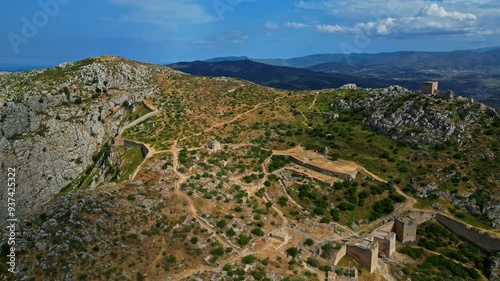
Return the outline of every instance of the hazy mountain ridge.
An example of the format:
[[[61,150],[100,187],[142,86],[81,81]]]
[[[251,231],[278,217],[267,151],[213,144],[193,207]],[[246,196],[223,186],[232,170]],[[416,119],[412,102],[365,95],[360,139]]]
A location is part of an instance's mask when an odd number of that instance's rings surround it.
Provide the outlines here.
[[[336,88],[349,83],[355,83],[359,86],[369,88],[382,87],[392,83],[391,81],[377,78],[371,78],[367,79],[344,74],[329,74],[297,68],[275,66],[264,64],[249,60],[235,61],[205,62],[200,61],[190,62],[182,62],[169,65],[171,68],[191,74],[196,75],[217,77],[222,76],[237,78],[248,80],[261,85],[283,89],[296,90],[308,90]]]
[[[500,47],[493,47],[475,50],[461,50],[450,52],[427,52],[405,51],[390,53],[364,54],[319,54],[287,59],[251,59],[257,62],[281,67],[302,68],[325,73],[336,74],[340,79],[344,74],[346,79],[350,77],[352,83],[359,81],[381,81],[385,87],[395,84],[401,85],[413,90],[419,90],[422,81],[433,80],[440,82],[440,89],[453,91],[458,95],[471,97],[496,108],[500,107]],[[275,73],[285,69],[277,68],[267,74],[270,79],[274,78],[272,83],[250,76],[244,77],[245,67],[242,63],[240,74],[228,72],[228,76],[243,78],[265,85],[270,84],[277,87],[297,89],[296,85],[286,82],[287,75],[282,76]],[[328,83],[319,83],[312,73],[300,73],[303,82],[298,84],[305,88],[315,89],[328,87]],[[187,70],[200,75],[211,75],[207,67]],[[320,80],[327,80],[331,78],[325,77]],[[222,63],[219,58],[217,62]]]

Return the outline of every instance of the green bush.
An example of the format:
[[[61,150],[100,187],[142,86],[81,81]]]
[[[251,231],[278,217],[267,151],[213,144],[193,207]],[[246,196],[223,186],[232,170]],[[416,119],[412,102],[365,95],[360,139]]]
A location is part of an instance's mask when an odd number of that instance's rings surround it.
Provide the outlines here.
[[[419,248],[415,248],[407,246],[404,247],[399,250],[397,250],[401,253],[405,254],[409,256],[413,259],[419,259],[422,257],[423,251],[423,250]]]
[[[265,233],[261,228],[257,227],[258,228],[254,228],[251,232],[253,234],[258,236],[262,236],[261,237],[265,235]]]
[[[252,255],[249,255],[242,258],[242,263],[247,264],[251,264],[256,263],[254,262],[258,259],[256,257]]]
[[[287,255],[293,258],[294,258],[298,255],[299,251],[299,249],[295,247],[291,247],[286,250]]]

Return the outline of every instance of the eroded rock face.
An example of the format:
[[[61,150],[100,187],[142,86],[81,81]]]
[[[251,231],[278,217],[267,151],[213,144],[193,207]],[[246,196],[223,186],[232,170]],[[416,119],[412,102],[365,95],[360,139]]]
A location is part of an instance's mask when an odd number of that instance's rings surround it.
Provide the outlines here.
[[[157,90],[152,83],[146,83],[152,78],[152,69],[142,65],[136,67],[132,64],[121,62],[110,63],[95,61],[84,65],[68,64],[56,69],[35,71],[2,76],[0,80],[0,161],[1,172],[0,177],[0,186],[7,187],[7,171],[9,167],[16,168],[16,214],[19,218],[27,211],[31,210],[45,203],[84,172],[96,160],[91,158],[115,136],[131,111],[130,106],[121,106],[126,102],[133,105],[154,94]],[[5,204],[0,204],[0,214],[6,214]],[[2,192],[0,200],[6,202],[6,192]],[[58,75],[64,75],[62,79]]]
[[[370,113],[365,122],[366,124],[380,132],[391,137],[396,140],[401,140],[413,144],[428,144],[432,145],[448,141],[452,135],[459,136],[466,139],[471,137],[467,135],[462,136],[465,129],[454,122],[446,111],[441,111],[432,107],[427,106],[428,97],[423,96],[399,86],[392,86],[384,89],[377,89],[370,92],[368,96],[362,99],[351,100],[347,101],[343,100],[332,106],[343,109],[362,109]]]
[[[490,269],[491,273],[490,276],[490,280],[495,281],[496,281],[500,280],[500,253],[496,253],[493,257],[492,255],[492,260],[490,265]]]

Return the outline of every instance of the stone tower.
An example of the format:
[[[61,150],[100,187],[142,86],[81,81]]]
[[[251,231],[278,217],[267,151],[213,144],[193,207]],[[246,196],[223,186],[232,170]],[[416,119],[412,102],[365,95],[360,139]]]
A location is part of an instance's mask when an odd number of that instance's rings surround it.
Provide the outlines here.
[[[422,85],[421,93],[425,95],[433,95],[438,93],[438,82],[434,81],[426,81],[428,82],[423,82]]]
[[[410,218],[407,217],[403,218],[397,218],[394,223],[394,231],[396,234],[396,239],[402,243],[410,242],[414,242],[416,240],[417,232],[417,222]]]

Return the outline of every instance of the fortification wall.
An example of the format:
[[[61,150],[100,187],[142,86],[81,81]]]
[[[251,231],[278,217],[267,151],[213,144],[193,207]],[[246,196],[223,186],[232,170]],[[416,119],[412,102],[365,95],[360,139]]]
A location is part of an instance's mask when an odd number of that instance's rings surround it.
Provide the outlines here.
[[[377,228],[376,230],[380,230],[388,232],[393,232],[394,226],[394,220],[391,219],[390,221],[383,225]]]
[[[147,109],[152,112],[156,111],[156,109],[152,107],[146,102],[143,100],[142,103],[146,108]]]
[[[464,238],[473,243],[479,247],[489,252],[500,251],[500,239],[493,237],[486,233],[480,231],[474,228],[470,228],[465,224],[448,217],[440,214],[436,214],[435,217],[439,222],[458,235]]]
[[[347,245],[345,244],[343,244],[339,250],[337,252],[334,258],[334,265],[337,265],[344,256],[346,255],[347,251]]]
[[[371,273],[374,273],[378,266],[378,243],[372,243],[370,247],[364,247],[356,245],[347,245],[347,254],[354,258],[364,267]]]
[[[357,174],[357,170],[356,172],[352,174],[335,172],[318,167],[307,163],[291,155],[289,155],[289,157],[292,162],[310,169],[323,174],[344,179],[345,180],[354,180]]]
[[[389,233],[388,233],[386,237],[374,236],[374,241],[378,243],[379,249],[380,252],[384,253],[386,257],[392,257],[393,253],[395,252],[396,246],[396,237],[395,233],[391,232]]]
[[[146,120],[159,114],[161,112],[159,111],[153,111],[155,112],[151,112],[141,117],[126,125],[119,131],[119,135],[121,135],[124,131],[137,125]]]
[[[121,140],[123,141],[123,145],[127,146],[136,147],[140,147],[143,155],[145,157],[150,153],[149,149],[145,144],[136,142],[134,141],[128,140],[124,139],[126,140]]]
[[[414,220],[415,220],[418,225],[435,218],[435,213],[426,212],[422,211],[416,211],[411,213],[407,216],[409,217]]]
[[[338,275],[334,272],[327,274],[327,276],[326,280],[345,281],[358,281],[359,277],[357,269],[355,267],[351,268],[343,267],[337,267],[342,269],[353,270],[354,272],[354,277],[353,277]]]

